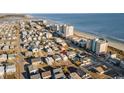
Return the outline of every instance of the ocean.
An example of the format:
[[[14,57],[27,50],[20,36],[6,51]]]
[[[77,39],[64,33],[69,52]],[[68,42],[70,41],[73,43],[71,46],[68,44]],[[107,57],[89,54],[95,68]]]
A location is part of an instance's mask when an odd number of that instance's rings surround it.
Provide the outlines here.
[[[73,25],[77,30],[90,33],[93,34],[101,36],[108,38],[114,39],[122,41],[124,41],[124,13],[92,13],[84,14],[86,13],[83,13],[79,14],[31,14],[34,16],[40,18],[50,19],[60,23],[63,23]]]

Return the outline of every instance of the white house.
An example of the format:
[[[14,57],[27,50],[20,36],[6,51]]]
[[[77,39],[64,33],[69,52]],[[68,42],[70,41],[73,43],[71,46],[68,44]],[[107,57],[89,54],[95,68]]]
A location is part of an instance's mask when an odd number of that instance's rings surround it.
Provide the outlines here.
[[[0,66],[0,79],[3,79],[4,71],[4,66]]]
[[[67,61],[68,59],[68,57],[66,55],[62,54],[60,54],[60,55],[62,59],[62,60]]]
[[[8,60],[7,59],[7,55],[6,54],[2,54],[1,56],[0,54],[0,62]]]
[[[14,54],[8,54],[8,59],[11,60],[16,58],[16,55]]]
[[[61,43],[63,40],[60,38],[55,38],[55,42],[57,43]]]
[[[75,72],[74,72],[70,74],[72,80],[73,79],[81,79],[81,77]]]
[[[44,63],[43,62],[40,57],[36,57],[38,58],[33,58],[32,57],[31,62],[34,66],[36,63],[36,65],[40,64]]]
[[[46,61],[48,65],[52,65],[54,63],[54,59],[52,57],[48,57],[44,59],[46,60],[44,61]]]
[[[46,38],[50,39],[51,37],[52,39],[52,34],[48,32],[45,34]]]
[[[76,53],[74,52],[69,52],[71,51],[67,52],[67,54],[68,58],[72,58],[76,56]]]
[[[34,52],[38,52],[40,50],[37,48],[33,48],[32,51]]]
[[[62,60],[60,56],[58,55],[53,55],[54,60],[57,61],[61,61]]]
[[[12,65],[8,65],[6,68],[6,73],[12,73],[16,72],[16,65],[14,64]]]

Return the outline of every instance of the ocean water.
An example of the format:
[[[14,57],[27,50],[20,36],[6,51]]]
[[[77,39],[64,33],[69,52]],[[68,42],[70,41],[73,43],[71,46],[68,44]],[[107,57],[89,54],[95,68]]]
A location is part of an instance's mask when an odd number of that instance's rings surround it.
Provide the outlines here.
[[[64,23],[72,25],[77,29],[80,31],[87,32],[92,34],[101,35],[108,38],[124,41],[124,13],[116,13],[118,14],[114,13],[110,14],[111,13],[106,13],[98,14],[100,13],[93,14],[88,13],[88,14],[83,13],[81,14],[31,14],[34,16],[40,18],[44,18],[54,20],[61,23]]]

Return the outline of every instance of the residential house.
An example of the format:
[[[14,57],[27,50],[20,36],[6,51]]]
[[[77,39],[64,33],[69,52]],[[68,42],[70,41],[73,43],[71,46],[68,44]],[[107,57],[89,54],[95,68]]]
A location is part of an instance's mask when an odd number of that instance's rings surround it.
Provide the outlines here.
[[[71,73],[70,72],[71,79],[81,79],[81,77],[75,72]]]
[[[27,65],[27,71],[29,74],[33,73],[37,73],[38,72],[38,68],[34,67],[36,66],[31,65]]]
[[[51,57],[46,57],[45,60],[48,65],[52,65],[54,63],[54,59]]]
[[[68,51],[67,54],[68,58],[72,58],[76,56],[76,53],[71,51]]]
[[[11,60],[16,58],[16,55],[14,54],[8,54],[8,59]]]
[[[38,73],[30,75],[30,79],[41,79],[41,77],[40,73]]]
[[[53,74],[55,79],[62,79],[66,78],[63,72],[62,68],[55,68],[57,69],[53,69]]]
[[[60,38],[55,38],[55,42],[58,43],[60,43],[64,41]]]
[[[49,55],[50,54],[54,51],[50,48],[46,48],[46,53],[47,51]]]
[[[29,52],[25,52],[25,56],[27,57],[31,57],[32,56],[32,52],[28,51]]]
[[[64,42],[60,42],[60,45],[64,47],[67,46],[66,42],[62,41]]]
[[[51,71],[45,71],[44,73],[43,71],[41,75],[43,79],[50,79],[52,76]]]
[[[7,59],[7,54],[4,54],[0,55],[0,62],[6,61]]]
[[[103,65],[99,66],[95,68],[100,74],[102,74],[108,71],[109,70],[107,66]]]
[[[60,55],[63,61],[67,61],[68,59],[68,57],[64,54],[61,53]]]
[[[11,65],[7,65],[6,68],[6,73],[15,73],[16,71],[16,65],[14,64],[9,64]]]
[[[2,50],[7,51],[9,50],[9,45],[4,45],[6,46],[3,46]]]
[[[38,48],[34,48],[33,47],[32,52],[38,52],[40,50]]]
[[[54,54],[56,55],[53,55],[54,60],[57,62],[61,61],[62,60],[60,56],[58,54]]]
[[[45,35],[47,39],[48,39],[52,38],[52,34],[48,32],[45,34]]]
[[[0,65],[0,79],[3,79],[4,77],[4,66]]]
[[[80,61],[82,62],[81,66],[91,65],[92,63],[91,59],[89,58],[85,58]]]
[[[78,70],[76,71],[78,75],[82,78],[84,78],[88,76],[89,75],[82,70],[80,69],[76,69]]]
[[[31,58],[31,61],[32,65],[36,65],[44,63],[43,62],[40,57],[35,57],[37,58]]]

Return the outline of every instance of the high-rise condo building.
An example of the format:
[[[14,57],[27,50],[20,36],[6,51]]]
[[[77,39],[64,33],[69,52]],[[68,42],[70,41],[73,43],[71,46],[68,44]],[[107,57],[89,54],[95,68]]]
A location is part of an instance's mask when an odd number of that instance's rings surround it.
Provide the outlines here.
[[[64,25],[63,28],[64,35],[65,37],[72,36],[74,31],[74,27],[69,25]]]

